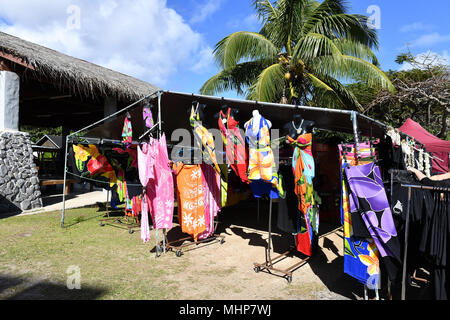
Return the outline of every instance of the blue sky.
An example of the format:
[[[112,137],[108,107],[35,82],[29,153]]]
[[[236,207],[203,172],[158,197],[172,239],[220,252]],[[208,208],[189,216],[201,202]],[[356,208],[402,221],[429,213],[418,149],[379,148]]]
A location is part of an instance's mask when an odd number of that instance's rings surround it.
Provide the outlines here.
[[[379,50],[375,52],[380,61],[383,70],[396,69],[402,68],[394,61],[399,53],[405,52],[408,44],[413,54],[420,54],[430,50],[448,58],[450,54],[450,0],[432,0],[428,1],[414,0],[353,0],[347,2],[351,8],[350,13],[356,13],[370,16],[375,13],[373,9],[368,12],[369,7],[375,5],[379,7],[381,27],[378,31],[380,45]],[[243,30],[252,31],[258,31],[259,24],[253,12],[252,1],[244,1],[222,0],[216,11],[207,16],[202,22],[192,24],[193,29],[203,34],[212,48],[221,39],[230,33]],[[192,0],[185,1],[181,0],[168,1],[168,5],[176,10],[188,21],[199,12],[193,8],[201,2]],[[208,76],[191,77],[188,73],[182,77],[180,73],[179,78],[192,79],[191,83],[181,83],[173,88],[189,92],[194,92],[207,80]],[[231,92],[226,92],[223,96],[236,96]]]
[[[216,43],[228,34],[238,31],[259,31],[259,24],[253,10],[251,0],[72,0],[0,0],[0,30],[46,46],[73,56],[87,60],[136,77],[168,90],[196,93],[204,82],[219,71],[213,62],[212,51]],[[384,70],[401,68],[394,61],[398,54],[405,51],[408,43],[414,54],[421,54],[430,50],[448,59],[450,54],[450,24],[448,16],[450,1],[446,0],[421,1],[417,0],[353,0],[347,2],[351,7],[350,12],[368,15],[374,14],[374,10],[367,12],[370,6],[379,7],[381,27],[378,31],[380,47],[376,53]],[[234,92],[225,92],[223,97],[237,97]]]

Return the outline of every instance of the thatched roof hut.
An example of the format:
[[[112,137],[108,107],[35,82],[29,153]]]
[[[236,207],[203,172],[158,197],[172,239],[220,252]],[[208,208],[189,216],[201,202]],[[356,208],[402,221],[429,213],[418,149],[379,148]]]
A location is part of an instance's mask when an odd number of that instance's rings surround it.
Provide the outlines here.
[[[120,101],[130,101],[137,100],[159,90],[160,89],[146,82],[92,63],[73,57],[2,32],[0,32],[0,58],[14,62],[14,64],[26,68],[27,72],[21,75],[44,80],[48,83],[51,83],[61,89],[69,90],[71,94],[92,98],[100,96],[107,97],[113,97]]]

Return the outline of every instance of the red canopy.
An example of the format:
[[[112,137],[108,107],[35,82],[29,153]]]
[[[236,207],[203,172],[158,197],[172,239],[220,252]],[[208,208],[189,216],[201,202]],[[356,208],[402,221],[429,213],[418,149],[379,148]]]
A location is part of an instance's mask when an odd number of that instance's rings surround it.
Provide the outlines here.
[[[409,118],[405,122],[398,130],[414,138],[418,141],[425,146],[426,150],[444,161],[442,161],[435,159],[432,160],[432,172],[444,173],[449,171],[449,163],[450,141],[443,140],[433,135],[427,131],[418,123]]]

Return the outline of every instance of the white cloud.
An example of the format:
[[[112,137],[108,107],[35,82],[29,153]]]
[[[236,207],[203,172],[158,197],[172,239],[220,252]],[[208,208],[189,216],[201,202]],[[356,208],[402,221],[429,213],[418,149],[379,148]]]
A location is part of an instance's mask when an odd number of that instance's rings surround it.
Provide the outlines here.
[[[221,0],[207,0],[206,2],[201,5],[198,6],[190,20],[190,23],[194,24],[199,23],[204,21],[218,10],[221,4]]]
[[[68,54],[130,75],[163,87],[170,77],[181,68],[188,68],[202,60],[206,66],[207,62],[204,58],[205,41],[199,33],[194,32],[178,13],[166,6],[166,0],[137,0],[133,1],[119,0],[80,0],[76,1],[70,0],[0,0],[0,16],[6,20],[9,24],[0,24],[0,30],[5,32]],[[66,26],[70,15],[66,9],[74,3],[80,8],[80,29],[71,29]]]
[[[442,64],[446,64],[450,63],[450,55],[448,51],[446,50],[442,51],[440,54],[429,50],[429,51],[417,54],[416,57],[417,61],[421,63],[426,62],[434,62],[431,64],[437,65]],[[414,68],[410,63],[403,63],[398,70],[399,71],[405,71],[410,70]]]
[[[228,27],[232,29],[238,29],[242,31],[255,31],[259,32],[261,25],[257,14],[252,14],[247,16],[242,19],[237,18],[230,20],[227,24]]]
[[[197,62],[190,68],[193,71],[197,73],[203,73],[213,66],[214,62],[213,48],[207,46],[202,49],[201,49],[199,53]]]
[[[423,31],[429,31],[433,29],[434,27],[431,25],[425,24],[421,22],[414,22],[414,23],[402,26],[400,29],[401,32]]]
[[[429,47],[437,44],[442,43],[450,42],[450,35],[442,35],[437,32],[432,33],[423,35],[415,40],[412,41],[410,45],[412,47]]]

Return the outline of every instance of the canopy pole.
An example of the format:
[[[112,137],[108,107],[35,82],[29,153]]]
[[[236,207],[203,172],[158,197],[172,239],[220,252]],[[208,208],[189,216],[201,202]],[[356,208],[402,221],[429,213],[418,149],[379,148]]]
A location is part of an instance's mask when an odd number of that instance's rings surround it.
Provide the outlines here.
[[[65,209],[65,196],[67,173],[67,166],[68,144],[69,136],[66,137],[66,138],[64,162],[64,174],[63,193],[63,203],[62,208],[61,225],[62,229],[64,227]]]
[[[160,90],[158,90],[158,91],[148,95],[141,99],[118,111],[94,123],[84,128],[79,130],[76,132],[72,134],[72,136],[95,126],[127,110],[141,102],[145,100],[150,98],[156,94],[160,95],[162,91]]]
[[[158,134],[159,139],[161,139],[162,135],[162,130],[161,111],[161,106],[162,92],[160,91],[159,90],[157,94],[158,100],[158,127],[159,125]],[[166,230],[164,227],[163,232],[163,252],[165,255],[166,251]]]
[[[356,111],[352,111],[351,115],[351,119],[353,123],[353,129],[355,140],[355,149],[357,156],[358,160],[360,158],[359,141],[358,128],[357,113]]]

